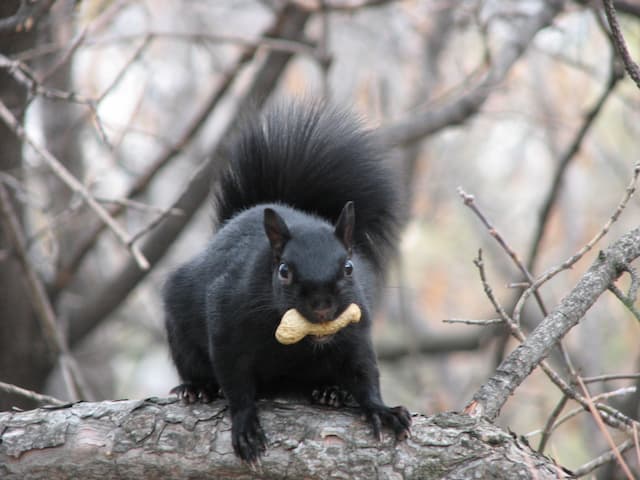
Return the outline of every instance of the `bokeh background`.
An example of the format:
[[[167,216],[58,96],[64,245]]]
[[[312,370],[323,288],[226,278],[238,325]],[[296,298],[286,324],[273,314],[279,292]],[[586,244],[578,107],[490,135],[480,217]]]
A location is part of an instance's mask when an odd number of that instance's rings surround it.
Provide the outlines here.
[[[59,0],[38,22],[26,43],[0,39],[1,56],[34,76],[19,83],[3,62],[0,96],[23,121],[27,137],[50,151],[106,208],[127,204],[117,221],[131,235],[142,232],[137,244],[156,241],[163,251],[148,273],[131,282],[126,273],[136,269],[128,249],[108,230],[99,234],[75,267],[79,248],[99,222],[77,193],[64,186],[41,155],[4,126],[0,179],[14,199],[27,244],[29,258],[42,281],[93,399],[163,397],[178,381],[166,347],[160,289],[168,272],[200,250],[215,231],[211,201],[195,201],[188,212],[170,210],[196,175],[208,175],[211,183],[224,159],[224,140],[248,105],[285,97],[322,97],[356,111],[390,145],[390,159],[405,191],[408,219],[374,330],[386,402],[428,414],[462,408],[516,343],[499,326],[446,323],[442,320],[485,320],[497,317],[485,294],[473,261],[481,248],[489,282],[508,312],[512,309],[524,279],[514,263],[460,197],[458,187],[474,196],[476,205],[530,269],[534,277],[569,258],[602,229],[624,195],[640,156],[640,96],[633,81],[622,77],[599,2],[464,0],[295,2],[301,13],[292,20],[283,14],[283,2],[232,0],[88,0],[81,2]],[[44,341],[19,270],[10,270],[12,248],[0,243],[0,380],[69,399],[60,369]],[[640,323],[614,295],[605,293],[564,342],[575,369],[581,376],[640,372]],[[562,394],[536,369],[506,405],[498,421],[537,446],[543,426]],[[556,428],[544,452],[572,469],[607,450],[607,443],[592,418],[583,411]],[[604,239],[574,266],[545,285],[540,294],[550,309],[576,284],[601,248],[639,224],[640,199],[634,196]],[[592,395],[619,390],[609,401],[637,420],[640,395],[633,378],[589,384]],[[633,57],[640,58],[640,3],[631,1],[618,14]],[[275,55],[292,55],[275,83],[256,86]],[[154,237],[164,223],[194,215],[179,235]],[[544,317],[532,300],[524,312],[524,331],[531,331]],[[279,27],[285,20],[299,27],[287,40],[266,40],[262,37],[288,37]],[[30,405],[0,392],[1,407]],[[128,202],[129,192],[147,174],[150,178]],[[551,355],[551,363],[565,373],[560,357]],[[603,467],[593,478],[615,478]],[[535,256],[532,252],[538,230],[543,232]],[[214,168],[196,170],[212,158]],[[549,205],[549,216],[541,224],[541,213]]]

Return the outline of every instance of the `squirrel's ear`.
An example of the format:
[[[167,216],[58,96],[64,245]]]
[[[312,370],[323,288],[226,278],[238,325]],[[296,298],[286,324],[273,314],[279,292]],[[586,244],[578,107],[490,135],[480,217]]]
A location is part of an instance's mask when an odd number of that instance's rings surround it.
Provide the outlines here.
[[[350,201],[345,204],[337,221],[335,227],[335,234],[344,245],[350,255],[352,251],[352,242],[355,223],[355,215],[354,202]]]
[[[264,213],[264,226],[266,235],[269,240],[276,259],[279,260],[285,245],[290,238],[290,233],[286,224],[280,215],[270,208],[265,208]]]

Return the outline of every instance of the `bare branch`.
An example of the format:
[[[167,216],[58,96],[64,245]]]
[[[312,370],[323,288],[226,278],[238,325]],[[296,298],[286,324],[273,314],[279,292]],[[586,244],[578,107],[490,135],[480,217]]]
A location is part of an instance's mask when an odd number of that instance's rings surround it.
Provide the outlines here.
[[[621,301],[634,316],[640,322],[640,311],[635,305],[635,298],[629,297],[622,292],[616,285],[613,284],[609,286],[609,290]]]
[[[458,187],[458,193],[461,197],[465,205],[471,209],[481,221],[487,229],[489,233],[498,243],[509,256],[528,282],[531,284],[534,280],[532,276],[520,259],[518,255],[513,248],[511,248],[504,238],[481,211],[476,205],[474,196],[468,194],[460,187]],[[542,312],[546,317],[547,311],[539,294],[535,297]]]
[[[629,374],[607,374],[590,377],[582,377],[583,382],[586,384],[597,382],[604,382],[613,380],[630,379],[640,379],[640,373],[633,373]]]
[[[63,373],[67,379],[66,386],[71,399],[89,398],[89,393],[80,386],[84,384],[78,369],[74,368],[75,364],[71,357],[66,343],[58,327],[56,317],[42,282],[30,261],[26,249],[26,243],[17,218],[12,206],[10,197],[2,182],[0,182],[0,211],[2,218],[3,229],[9,237],[14,251],[23,271],[28,288],[30,294],[41,325],[43,336],[53,355],[58,357]]]
[[[492,289],[487,280],[482,257],[482,251],[480,250],[477,258],[474,263],[478,269],[481,280],[485,293],[499,315],[507,326],[511,335],[523,344],[526,338],[520,326],[509,316],[493,294]],[[545,359],[540,362],[540,367],[548,377],[566,396],[586,405],[586,401],[554,370],[551,367]],[[471,415],[482,415],[485,407],[474,400],[465,408],[465,412]],[[611,419],[612,423],[616,426],[620,425],[615,419]],[[610,416],[606,416],[608,421]]]
[[[0,116],[8,127],[13,131],[20,140],[32,147],[58,177],[73,191],[80,194],[89,206],[114,233],[120,242],[127,247],[139,267],[144,270],[149,269],[149,263],[136,245],[131,245],[128,235],[109,213],[102,207],[85,187],[45,148],[41,146],[28,136],[22,126],[4,103],[0,102]]]
[[[45,395],[22,388],[21,387],[3,382],[0,381],[0,390],[10,394],[17,395],[21,396],[42,405],[63,405],[67,403],[61,400],[51,396]]]
[[[537,449],[538,452],[543,453],[545,449],[547,443],[556,425],[556,421],[564,408],[569,398],[567,395],[563,395],[560,400],[554,408],[546,422],[544,427],[542,433],[539,445]]]
[[[309,12],[327,11],[352,13],[366,8],[383,6],[394,2],[398,2],[398,0],[367,0],[345,1],[313,0],[295,0],[295,3],[301,8]]]
[[[512,393],[537,365],[541,363],[551,348],[556,343],[583,318],[587,311],[599,297],[620,274],[619,265],[629,263],[640,256],[640,227],[637,227],[622,237],[602,252],[573,289],[550,313],[538,326],[525,341],[506,357],[496,372],[476,393],[468,409],[479,409],[480,413],[492,419],[497,417],[502,407]],[[629,430],[633,422],[616,414],[615,424],[621,419],[623,425],[627,425],[625,431]]]
[[[573,140],[566,150],[560,158],[553,176],[553,180],[539,216],[531,247],[528,256],[527,263],[527,267],[531,272],[537,258],[540,245],[550,218],[552,210],[558,198],[564,175],[570,163],[579,151],[588,132],[621,78],[622,73],[616,66],[616,62],[612,62],[611,68],[608,80],[604,90],[597,100],[594,105],[584,117],[582,124],[578,130]]]
[[[393,124],[381,128],[379,133],[381,138],[389,145],[394,146],[406,145],[417,141],[424,137],[449,126],[460,124],[476,113],[499,84],[505,79],[511,68],[524,52],[535,36],[539,31],[549,25],[562,8],[563,1],[548,0],[539,12],[530,16],[524,24],[518,30],[518,35],[510,40],[504,42],[494,56],[488,69],[466,92],[461,94],[448,103],[438,106],[430,106],[424,112],[412,115]]]
[[[588,402],[586,397],[580,395],[579,397],[584,404],[570,411],[558,419],[559,414],[561,411],[560,405],[563,403],[563,399],[557,404],[545,425],[544,429],[531,432],[526,435],[528,437],[538,434],[542,434],[541,443],[538,450],[542,454],[543,449],[551,434],[564,423],[582,413],[589,412],[588,407]],[[634,385],[599,394],[592,397],[595,407],[600,410],[607,411],[604,407],[608,405],[599,402],[601,400],[633,394],[637,391]],[[571,398],[564,395],[565,402]],[[632,423],[632,428],[637,424]]]
[[[255,50],[259,48],[286,53],[306,56],[312,59],[318,59],[318,52],[313,45],[305,41],[287,39],[268,36],[252,37],[237,35],[225,35],[209,32],[151,31],[143,33],[129,34],[85,41],[85,46],[90,47],[108,45],[131,42],[142,38],[146,41],[156,39],[169,39],[187,42],[226,43],[234,44],[248,49]]]
[[[548,270],[535,280],[527,290],[525,290],[515,306],[513,315],[516,322],[518,322],[525,303],[528,297],[541,286],[560,272],[570,268],[586,254],[606,234],[625,208],[628,202],[635,192],[637,179],[640,174],[640,162],[634,166],[633,175],[623,197],[612,215],[601,229],[590,241],[571,257],[561,264]],[[627,264],[620,264],[619,268]]]
[[[146,240],[142,248],[153,265],[165,254],[172,242],[182,231],[197,209],[208,196],[210,186],[220,165],[216,153],[227,138],[237,119],[232,111],[226,128],[220,130],[218,136],[208,139],[208,150],[214,153],[203,162],[189,184],[179,196],[174,205],[185,213],[182,217],[173,216],[156,228]],[[147,271],[141,271],[133,262],[127,262],[99,291],[87,298],[84,304],[70,313],[69,323],[70,327],[69,336],[72,345],[81,339],[124,300],[139,281],[146,275]],[[272,90],[290,58],[290,54],[278,52],[271,52],[259,62],[249,82],[243,82],[243,90],[234,106],[236,113],[246,108],[250,103],[259,105],[266,100],[266,94]],[[299,38],[309,15],[290,6],[285,8],[276,21],[275,29],[288,38]]]
[[[72,102],[86,105],[90,107],[94,104],[92,99],[77,94],[73,92],[67,92],[52,88],[48,88],[43,86],[40,81],[36,79],[36,76],[27,65],[20,61],[11,59],[1,54],[0,55],[0,68],[6,69],[13,78],[20,83],[25,86],[30,93],[40,95],[45,98],[55,100]]]
[[[529,284],[534,282],[533,276],[521,261],[514,249],[510,247],[508,243],[475,204],[474,197],[465,193],[460,187],[458,192],[464,200],[464,204],[474,212],[487,228],[490,234],[508,254]],[[521,341],[525,338],[520,328],[519,318],[512,318],[508,317],[503,317],[507,323],[512,333]],[[575,370],[568,354],[561,341],[557,345],[566,366],[571,375],[575,377]],[[543,316],[547,316],[548,312],[540,294],[537,290],[534,295]],[[558,374],[551,371],[551,367],[546,364],[542,368],[549,374],[552,379],[555,377],[559,378]],[[481,276],[483,280],[483,285],[487,283],[483,276],[483,272],[481,269]],[[491,302],[496,305],[495,299]],[[485,292],[487,292],[487,286],[485,285]],[[476,264],[480,269],[481,265]]]
[[[634,480],[634,477],[620,453],[604,423],[601,416],[592,399],[582,379],[578,375],[577,380],[588,402],[589,409],[599,428],[605,437],[611,448],[615,456],[618,463],[629,480]]]
[[[640,89],[640,67],[632,58],[627,46],[613,6],[613,0],[603,0],[604,10],[609,24],[611,28],[612,39],[620,55],[626,70],[629,75]]]
[[[213,86],[209,95],[201,107],[190,120],[176,142],[165,149],[152,161],[146,172],[137,179],[124,195],[127,199],[143,193],[158,172],[181,152],[183,148],[192,141],[203,126],[211,113],[229,90],[245,65],[254,57],[260,44],[258,43],[246,49],[240,56],[236,62]],[[73,278],[85,257],[92,249],[104,228],[104,224],[100,223],[89,229],[89,233],[82,239],[74,254],[70,256],[69,262],[60,269],[53,283],[54,291],[58,292],[65,288]],[[282,34],[282,26],[287,18],[286,10],[275,19],[272,27],[266,32],[266,36],[278,36],[281,41],[295,41],[295,39],[280,38]],[[124,205],[119,205],[109,210],[112,216],[116,216],[124,211]],[[272,55],[276,55],[275,51]]]
[[[603,465],[617,460],[619,453],[623,453],[633,447],[634,443],[633,439],[629,439],[619,445],[615,446],[615,448],[610,451],[603,454],[572,471],[572,473],[577,479],[587,475]]]
[[[462,324],[478,326],[483,326],[499,324],[503,324],[504,320],[500,318],[494,319],[481,320],[463,319],[443,319],[442,321],[443,323],[458,324]]]

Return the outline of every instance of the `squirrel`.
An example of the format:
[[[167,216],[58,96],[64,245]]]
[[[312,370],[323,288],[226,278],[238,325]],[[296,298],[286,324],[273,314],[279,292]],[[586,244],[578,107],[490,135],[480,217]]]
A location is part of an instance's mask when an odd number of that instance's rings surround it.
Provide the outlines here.
[[[278,395],[303,395],[340,405],[343,394],[354,400],[363,411],[378,439],[383,425],[390,428],[400,440],[407,437],[412,419],[406,407],[387,407],[380,395],[379,373],[370,335],[372,314],[380,295],[389,258],[395,252],[402,220],[399,190],[384,162],[384,149],[351,113],[322,102],[293,102],[274,105],[263,114],[248,119],[229,149],[229,166],[222,174],[213,198],[217,206],[219,228],[202,252],[170,274],[163,289],[166,328],[171,355],[183,383],[171,390],[188,403],[223,396],[227,399],[232,422],[232,445],[237,456],[253,465],[266,450],[267,440],[257,417],[256,399]],[[309,336],[292,345],[281,345],[273,335],[284,312],[295,307],[309,322],[322,323],[334,318],[354,302],[360,307],[362,319],[329,336],[318,337]]]

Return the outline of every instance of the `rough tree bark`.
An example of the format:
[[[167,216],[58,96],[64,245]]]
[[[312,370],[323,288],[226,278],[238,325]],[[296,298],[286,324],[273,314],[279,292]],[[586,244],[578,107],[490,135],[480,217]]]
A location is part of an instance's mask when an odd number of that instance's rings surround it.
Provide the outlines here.
[[[478,409],[477,414],[493,419],[497,418],[502,407],[513,392],[546,356],[551,348],[567,334],[585,315],[588,310],[607,289],[640,254],[640,227],[637,227],[600,252],[599,256],[568,295],[558,304],[522,344],[517,347],[502,363],[491,378],[477,391],[473,399],[474,407]]]
[[[568,472],[534,451],[523,441],[486,421],[455,413],[444,413],[429,417],[414,415],[411,439],[397,443],[387,431],[380,443],[375,441],[368,426],[355,409],[340,409],[272,401],[259,404],[261,421],[269,440],[268,451],[258,471],[253,471],[233,454],[230,436],[230,421],[224,401],[187,406],[173,399],[147,399],[135,401],[113,401],[97,403],[83,403],[24,412],[0,412],[0,477],[4,479],[64,479],[68,478],[99,479],[211,478],[316,479],[340,478],[349,479],[466,479],[470,478],[515,479],[548,479],[571,478]]]

